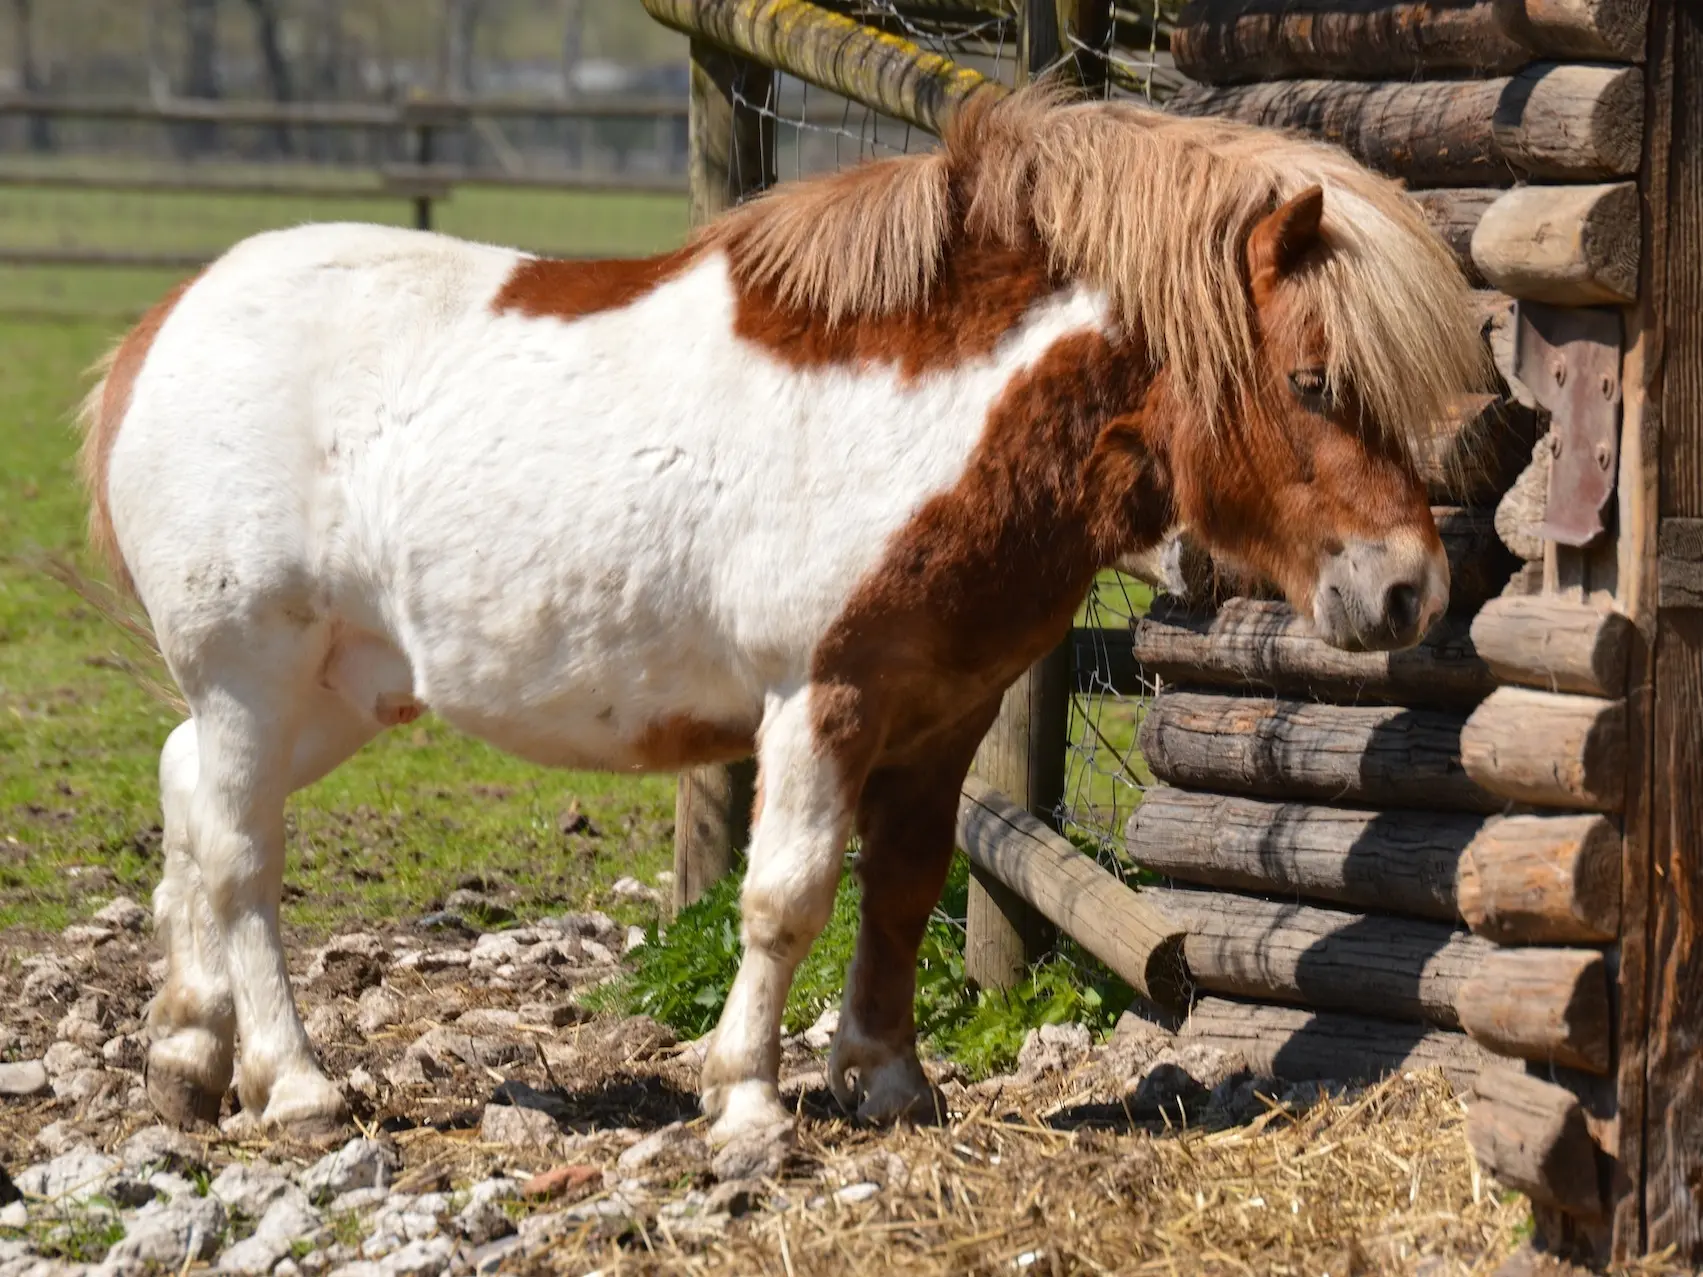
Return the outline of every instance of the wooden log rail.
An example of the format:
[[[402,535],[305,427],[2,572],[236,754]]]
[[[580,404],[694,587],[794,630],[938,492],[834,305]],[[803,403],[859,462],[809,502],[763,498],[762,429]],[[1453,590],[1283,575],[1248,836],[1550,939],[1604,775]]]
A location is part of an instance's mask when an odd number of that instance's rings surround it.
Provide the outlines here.
[[[1198,987],[1222,995],[1461,1028],[1489,1051],[1603,1075],[1610,1060],[1609,1000],[1603,955],[1594,949],[1505,948],[1448,925],[1380,914],[1351,913],[1221,892],[1148,887],[1142,894],[1162,913],[1188,928],[1183,947],[1190,977]]]
[[[1526,1194],[1536,1203],[1591,1220],[1601,1215],[1604,1207],[1599,1152],[1590,1134],[1583,1106],[1569,1090],[1506,1064],[1489,1065],[1475,1081],[1467,1116],[1467,1135],[1477,1160],[1504,1184]]]
[[[1500,681],[1544,690],[1610,698],[1623,695],[1635,631],[1629,619],[1608,606],[1557,595],[1501,599],[1489,602],[1472,621],[1471,634],[1476,652]]]
[[[1625,701],[1544,692],[1518,687],[1497,688],[1472,714],[1460,733],[1460,757],[1467,776],[1485,791],[1509,801],[1537,806],[1618,813],[1623,807],[1628,752]]]
[[[860,24],[806,0],[642,0],[648,13],[664,25],[858,102],[888,116],[938,134],[951,114],[977,95],[1004,94],[1004,87],[906,40]]]
[[[1487,0],[1442,6],[1431,0],[1194,0],[1181,12],[1170,47],[1179,70],[1198,82],[1216,84],[1312,77],[1367,80],[1411,79],[1438,71],[1499,75],[1515,71],[1537,56],[1633,61],[1642,60],[1647,0]]]
[[[1221,687],[1260,688],[1332,702],[1376,702],[1473,707],[1497,686],[1488,666],[1477,657],[1465,622],[1451,617],[1438,625],[1420,646],[1401,652],[1346,652],[1316,637],[1310,622],[1281,602],[1241,598],[1229,600],[1215,613],[1204,616],[1162,596],[1132,626],[1131,657],[1148,674],[1172,683]]]
[[[1139,739],[1143,755],[1156,778],[1181,787],[1286,799],[1314,799],[1355,805],[1491,813],[1502,809],[1505,800],[1480,786],[1462,769],[1460,743],[1464,716],[1446,711],[1360,706],[1332,706],[1291,699],[1268,699],[1168,690],[1156,698],[1143,721]]]
[[[1132,890],[1035,817],[974,776],[963,782],[956,838],[974,866],[992,875],[1144,996],[1166,1007],[1187,1005],[1188,978],[1183,961],[1183,929],[1153,906],[1145,894]]]
[[[1484,818],[1468,814],[1411,810],[1382,812],[1194,793],[1165,786],[1150,790],[1128,823],[1126,847],[1134,863],[1181,882],[1352,906],[1447,922],[1463,919],[1475,934],[1505,945],[1603,943],[1617,938],[1620,912],[1620,833],[1613,821],[1598,815],[1527,815]]]
[[[1208,996],[1196,1002],[1179,1036],[1181,1041],[1199,1043],[1242,1053],[1254,1071],[1289,1081],[1366,1081],[1407,1069],[1439,1068],[1457,1088],[1466,1089],[1494,1057],[1464,1034],[1416,1024],[1406,1024],[1370,1017],[1284,1006],[1252,1004]]]
[[[1330,80],[1289,80],[1228,87],[1190,86],[1173,98],[1169,108],[1183,114],[1221,116],[1263,125],[1301,129],[1341,144],[1370,166],[1400,177],[1413,187],[1510,186],[1518,177],[1595,183],[1628,176],[1637,171],[1642,133],[1643,77],[1639,68],[1577,63],[1540,63],[1507,78],[1365,84]]]

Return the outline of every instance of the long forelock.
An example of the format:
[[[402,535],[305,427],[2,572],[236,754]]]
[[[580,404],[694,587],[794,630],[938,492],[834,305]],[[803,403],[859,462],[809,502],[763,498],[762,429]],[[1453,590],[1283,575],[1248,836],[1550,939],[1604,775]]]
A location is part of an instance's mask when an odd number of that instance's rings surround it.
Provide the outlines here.
[[[1260,392],[1255,319],[1248,294],[1245,246],[1253,225],[1279,203],[1315,184],[1324,188],[1323,252],[1291,279],[1292,311],[1318,324],[1327,339],[1330,383],[1353,393],[1398,446],[1410,452],[1461,392],[1481,387],[1488,373],[1469,290],[1454,259],[1398,186],[1358,165],[1339,149],[1294,136],[1218,120],[1180,118],[1130,104],[1065,103],[1058,88],[1038,87],[963,111],[938,151],[874,162],[820,179],[788,184],[732,212],[705,231],[704,242],[725,247],[745,282],[773,289],[788,306],[817,311],[830,321],[903,312],[925,304],[955,239],[1038,244],[1055,272],[1098,289],[1204,423],[1218,422],[1232,403]]]

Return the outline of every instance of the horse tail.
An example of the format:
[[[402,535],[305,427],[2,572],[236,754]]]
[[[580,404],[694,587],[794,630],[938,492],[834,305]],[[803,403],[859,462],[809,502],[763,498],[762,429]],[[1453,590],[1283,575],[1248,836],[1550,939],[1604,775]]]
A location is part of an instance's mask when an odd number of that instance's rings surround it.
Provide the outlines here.
[[[185,292],[195,281],[194,277],[177,285],[145,314],[89,371],[97,380],[80,407],[78,416],[83,439],[78,458],[79,472],[90,503],[88,533],[91,547],[105,564],[114,583],[129,596],[136,597],[134,582],[120,549],[112,520],[108,490],[108,474],[113,446],[130,405],[134,383],[161,327]]]

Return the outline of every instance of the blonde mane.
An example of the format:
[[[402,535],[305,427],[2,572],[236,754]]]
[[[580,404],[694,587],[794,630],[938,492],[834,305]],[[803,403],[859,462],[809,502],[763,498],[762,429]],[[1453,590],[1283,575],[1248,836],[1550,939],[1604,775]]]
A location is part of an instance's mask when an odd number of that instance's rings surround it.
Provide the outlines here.
[[[957,234],[1019,244],[1037,235],[1055,272],[1103,291],[1120,317],[1211,422],[1226,399],[1250,389],[1256,360],[1243,250],[1253,225],[1279,203],[1316,184],[1325,190],[1322,235],[1327,251],[1315,255],[1295,279],[1302,316],[1321,324],[1329,347],[1328,377],[1336,391],[1351,385],[1371,415],[1407,447],[1426,432],[1459,394],[1485,382],[1486,359],[1467,285],[1450,253],[1398,185],[1363,168],[1338,148],[1282,133],[1217,120],[1181,118],[1125,103],[1063,103],[1056,91],[1035,87],[963,113],[938,151],[874,162],[818,179],[781,186],[711,225],[705,239],[725,245],[744,279],[776,290],[783,303],[824,313],[829,321],[901,312],[924,303]]]

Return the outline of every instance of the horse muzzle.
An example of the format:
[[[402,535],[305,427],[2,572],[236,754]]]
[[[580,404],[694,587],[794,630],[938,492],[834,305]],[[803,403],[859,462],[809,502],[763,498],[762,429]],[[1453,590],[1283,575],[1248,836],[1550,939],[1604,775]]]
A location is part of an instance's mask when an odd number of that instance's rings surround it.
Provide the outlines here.
[[[1355,539],[1325,559],[1316,582],[1313,601],[1313,623],[1319,636],[1335,647],[1353,651],[1400,650],[1417,644],[1447,608],[1450,580],[1447,558],[1434,539],[1428,546],[1418,536],[1398,534],[1381,541]]]

